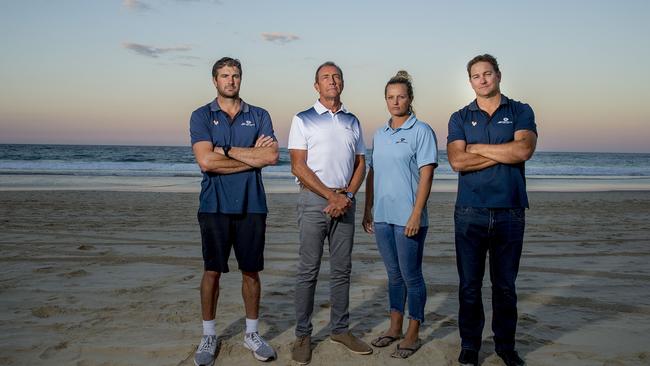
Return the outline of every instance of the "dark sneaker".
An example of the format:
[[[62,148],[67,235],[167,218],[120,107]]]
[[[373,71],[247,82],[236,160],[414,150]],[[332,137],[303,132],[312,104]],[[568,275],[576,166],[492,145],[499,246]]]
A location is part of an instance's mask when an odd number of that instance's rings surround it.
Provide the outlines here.
[[[519,357],[518,353],[514,350],[509,350],[511,351],[503,351],[497,352],[497,354],[504,362],[506,366],[524,366],[525,364],[524,360]]]
[[[370,354],[374,351],[370,346],[360,339],[352,334],[349,330],[348,332],[339,334],[332,334],[330,337],[331,342],[341,344],[348,348],[352,352],[364,355]]]
[[[300,365],[306,365],[310,363],[312,354],[311,347],[311,336],[304,336],[302,337],[297,337],[293,344],[292,351],[292,360]]]
[[[260,336],[258,332],[251,333],[246,333],[244,337],[244,345],[247,349],[251,350],[255,358],[260,361],[267,361],[276,358],[276,354],[274,349]]]
[[[458,358],[458,362],[462,365],[478,366],[478,351],[476,351],[468,349],[462,349]]]
[[[209,336],[208,335],[204,335],[201,340],[200,344],[197,349],[194,359],[194,364],[197,366],[211,366],[214,364],[217,345],[217,337],[213,335]]]

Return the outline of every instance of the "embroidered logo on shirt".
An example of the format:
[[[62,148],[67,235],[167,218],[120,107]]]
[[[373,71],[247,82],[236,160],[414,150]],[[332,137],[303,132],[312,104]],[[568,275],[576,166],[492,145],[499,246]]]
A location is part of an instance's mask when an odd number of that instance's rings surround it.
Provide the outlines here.
[[[218,125],[219,123],[219,121],[215,119],[214,118],[213,123],[214,125]]]
[[[256,126],[255,125],[255,124],[248,120],[245,120],[247,121],[241,123],[241,126],[252,127]]]
[[[396,144],[403,143],[407,143],[407,142],[405,138],[399,138],[401,139],[395,142]]]
[[[514,122],[510,121],[506,116],[504,119],[503,117],[503,120],[497,122],[497,124],[511,124]]]
[[[476,126],[477,124],[477,122],[475,121],[473,121],[471,122],[472,126]]]

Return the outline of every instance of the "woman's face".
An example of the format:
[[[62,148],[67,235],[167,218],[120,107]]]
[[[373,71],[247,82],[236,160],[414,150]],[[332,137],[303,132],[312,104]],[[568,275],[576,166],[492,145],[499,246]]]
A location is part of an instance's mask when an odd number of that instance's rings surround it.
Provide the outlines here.
[[[391,115],[395,117],[402,117],[409,114],[409,108],[412,102],[408,95],[407,85],[400,83],[392,84],[387,86],[385,98],[387,105],[388,110]]]

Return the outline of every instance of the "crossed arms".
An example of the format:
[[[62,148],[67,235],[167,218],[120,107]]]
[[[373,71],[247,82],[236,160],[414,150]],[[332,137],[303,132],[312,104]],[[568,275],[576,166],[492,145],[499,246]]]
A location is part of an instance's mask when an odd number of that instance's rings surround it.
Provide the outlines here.
[[[197,162],[202,171],[221,174],[231,174],[276,164],[279,158],[278,143],[270,136],[261,135],[257,140],[254,146],[249,148],[241,147],[232,147],[229,152],[230,157],[226,157],[221,147],[215,146],[209,141],[200,141],[193,144],[192,148]]]
[[[517,164],[529,160],[532,156],[536,148],[537,136],[535,133],[529,130],[519,130],[514,133],[514,140],[510,142],[501,144],[468,144],[463,140],[457,140],[453,141],[447,145],[447,152],[449,161],[453,170],[457,172],[468,172],[481,170],[495,165],[500,163],[505,164]]]

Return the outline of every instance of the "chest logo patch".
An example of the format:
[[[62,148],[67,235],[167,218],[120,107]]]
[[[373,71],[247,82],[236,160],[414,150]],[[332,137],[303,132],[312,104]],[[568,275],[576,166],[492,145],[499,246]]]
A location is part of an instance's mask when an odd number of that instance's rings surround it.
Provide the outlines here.
[[[472,126],[476,126],[477,124],[477,122],[475,121],[473,121],[471,122]]]
[[[249,120],[245,120],[247,121],[241,123],[241,126],[252,127],[253,127],[256,125]]]
[[[396,144],[403,143],[407,143],[406,139],[405,138],[401,138],[395,142]]]
[[[508,119],[510,118],[505,117],[504,119],[503,117],[503,120],[497,122],[497,124],[511,124],[514,122]]]
[[[215,119],[213,121],[214,126],[215,125],[219,125],[219,121]]]

